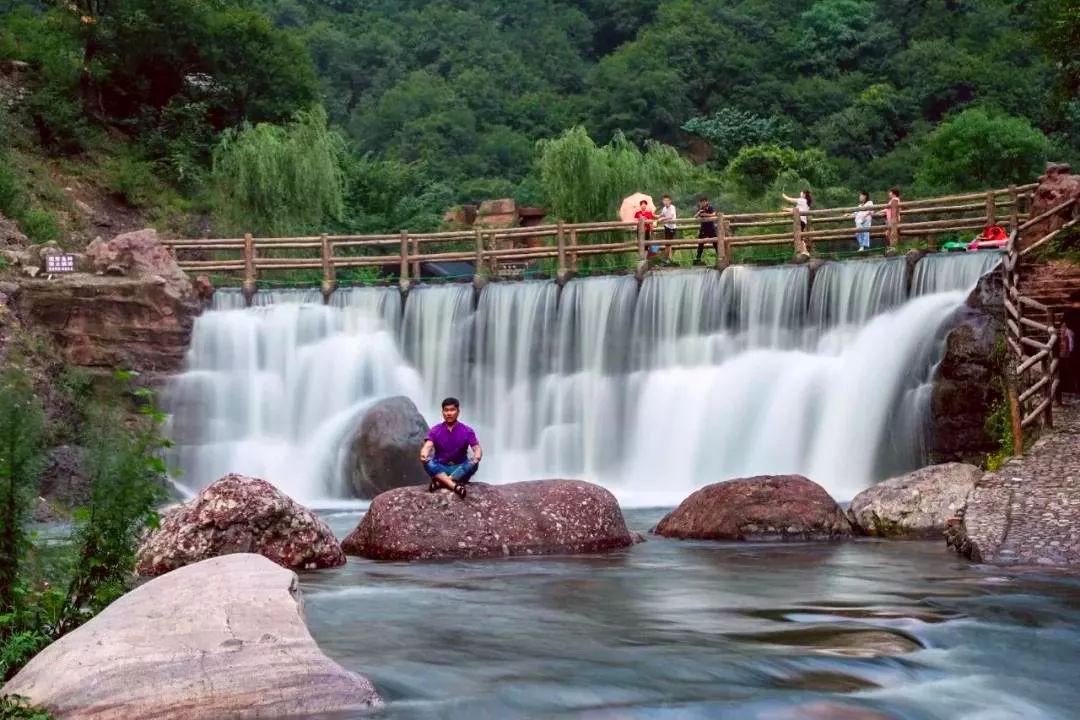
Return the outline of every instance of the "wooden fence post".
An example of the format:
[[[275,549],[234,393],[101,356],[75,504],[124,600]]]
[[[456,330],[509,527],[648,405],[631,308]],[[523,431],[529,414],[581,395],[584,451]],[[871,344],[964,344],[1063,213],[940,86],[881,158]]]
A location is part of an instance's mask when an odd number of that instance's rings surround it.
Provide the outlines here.
[[[900,237],[900,199],[894,197],[889,200],[890,216],[887,232],[887,254],[895,254],[899,245]]]
[[[400,257],[399,286],[403,292],[407,292],[410,286],[409,267],[409,236],[407,230],[402,230],[400,234]]]
[[[244,277],[242,285],[242,293],[244,297],[246,306],[250,307],[257,288],[256,252],[253,238],[250,233],[245,233],[243,241],[244,263]]]
[[[1010,225],[1010,232],[1016,231],[1019,227],[1019,195],[1015,184],[1011,184],[1009,187],[1009,193],[1011,200]]]
[[[421,266],[419,258],[421,254],[421,246],[419,238],[413,236],[412,241],[412,255],[413,259],[411,276],[413,280],[418,282],[421,278]]]
[[[985,205],[986,207],[986,227],[990,227],[996,223],[996,196],[994,191],[988,191],[986,197]]]
[[[576,249],[578,246],[578,236],[576,228],[571,228],[569,236],[569,247],[571,248],[569,252],[570,258],[570,272],[577,273],[579,269],[578,255]]]
[[[473,283],[475,288],[479,290],[485,283],[485,279],[482,273],[484,258],[484,240],[483,235],[479,228],[474,228],[475,240],[475,253]]]
[[[645,222],[643,218],[639,218],[637,228],[637,244],[638,260],[635,273],[638,280],[642,279],[647,269],[647,257],[645,243]]]
[[[717,226],[716,269],[721,270],[731,264],[731,250],[727,236],[727,221],[723,213],[717,215]]]
[[[564,225],[563,221],[559,220],[557,224],[557,231],[556,235],[557,245],[557,262],[556,281],[559,286],[564,285],[567,280],[569,275],[567,267],[566,248]]]
[[[1046,392],[1047,396],[1047,404],[1044,419],[1046,427],[1053,428],[1053,408],[1059,363],[1058,356],[1058,349],[1059,339],[1057,335],[1053,310],[1048,307],[1046,312],[1047,320],[1049,352],[1044,365],[1044,371],[1047,378]]]
[[[797,206],[792,208],[793,226],[793,247],[795,256],[804,255],[809,255],[808,250],[802,238],[802,230],[801,217]]]
[[[489,271],[492,278],[499,278],[498,242],[497,232],[491,231],[487,236],[488,253]]]
[[[323,276],[321,289],[324,300],[324,304],[329,304],[331,295],[337,287],[335,267],[333,260],[333,244],[325,233],[320,236],[321,246],[321,257]]]

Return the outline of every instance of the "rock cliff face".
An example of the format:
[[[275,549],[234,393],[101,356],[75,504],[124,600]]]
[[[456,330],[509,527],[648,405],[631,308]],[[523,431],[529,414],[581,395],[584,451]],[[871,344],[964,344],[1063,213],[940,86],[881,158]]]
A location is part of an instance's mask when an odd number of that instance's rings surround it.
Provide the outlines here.
[[[34,278],[23,280],[18,305],[18,312],[25,322],[50,332],[67,363],[90,368],[121,368],[142,371],[173,372],[180,369],[189,343],[195,318],[202,308],[192,284],[158,240],[155,230],[143,230],[118,236],[107,242],[95,241],[87,250],[86,261],[96,273],[78,272],[46,279],[39,274]]]
[[[997,450],[996,440],[985,429],[986,420],[1000,394],[997,380],[1000,376],[1000,365],[1004,362],[1003,317],[1003,278],[998,270],[984,276],[952,319],[946,341],[945,353],[933,379],[932,401],[932,427],[928,450],[930,463],[958,462],[981,464],[987,454]]]

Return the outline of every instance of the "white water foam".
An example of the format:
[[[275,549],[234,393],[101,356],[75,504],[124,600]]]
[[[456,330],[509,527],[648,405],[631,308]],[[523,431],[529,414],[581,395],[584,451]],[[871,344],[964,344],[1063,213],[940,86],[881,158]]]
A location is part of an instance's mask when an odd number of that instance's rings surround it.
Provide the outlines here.
[[[303,502],[336,501],[350,496],[344,469],[348,437],[371,401],[399,394],[412,398],[431,423],[438,421],[438,401],[449,394],[462,398],[464,420],[478,429],[486,457],[481,479],[494,483],[541,477],[583,477],[601,482],[630,505],[671,505],[704,484],[748,474],[797,472],[808,475],[842,500],[892,473],[921,463],[932,369],[940,353],[943,323],[964,297],[954,286],[977,278],[989,260],[968,256],[930,256],[936,266],[915,275],[919,290],[906,302],[906,264],[894,259],[824,264],[812,284],[806,266],[667,271],[649,274],[640,287],[631,276],[571,280],[561,292],[553,282],[537,281],[489,284],[477,295],[470,284],[413,288],[403,309],[397,288],[339,289],[325,307],[316,291],[260,292],[249,310],[237,293],[217,293],[213,309],[198,320],[185,374],[176,379],[166,399],[176,446],[172,460],[183,469],[182,483],[196,489],[231,471],[263,476]]]

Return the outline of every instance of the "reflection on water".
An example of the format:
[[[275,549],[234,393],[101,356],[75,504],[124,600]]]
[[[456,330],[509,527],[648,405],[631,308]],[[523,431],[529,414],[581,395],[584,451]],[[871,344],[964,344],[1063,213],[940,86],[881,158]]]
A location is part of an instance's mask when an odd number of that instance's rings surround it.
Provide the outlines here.
[[[1071,718],[1080,702],[1075,663],[1080,656],[1080,579],[1038,576],[1006,577],[971,568],[937,543],[858,543],[777,546],[683,542],[650,537],[648,542],[623,552],[585,557],[419,564],[374,563],[354,558],[343,568],[303,576],[306,613],[311,631],[328,655],[372,680],[389,704],[376,717],[406,720],[437,718],[512,718],[810,720]],[[632,528],[643,532],[658,520],[662,511],[629,511]],[[352,528],[359,516],[334,513],[328,520],[341,537]]]

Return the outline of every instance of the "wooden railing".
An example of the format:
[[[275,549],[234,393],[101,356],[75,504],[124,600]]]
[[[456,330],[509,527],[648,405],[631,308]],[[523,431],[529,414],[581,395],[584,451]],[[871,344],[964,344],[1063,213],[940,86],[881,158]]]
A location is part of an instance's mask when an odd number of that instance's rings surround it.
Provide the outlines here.
[[[854,242],[853,216],[863,208],[846,207],[813,210],[726,214],[715,215],[716,236],[703,239],[677,236],[698,230],[700,219],[678,221],[676,239],[663,239],[660,220],[652,237],[647,240],[644,222],[558,223],[533,227],[485,228],[418,234],[403,230],[399,233],[367,236],[327,235],[300,237],[262,238],[174,239],[164,241],[175,254],[182,269],[189,272],[242,273],[245,296],[254,294],[261,270],[319,270],[326,298],[336,286],[339,269],[395,266],[403,290],[420,277],[420,263],[472,261],[474,282],[481,283],[489,276],[498,276],[506,264],[548,259],[554,261],[554,276],[561,284],[578,271],[582,257],[615,256],[632,262],[640,278],[647,269],[646,245],[659,245],[677,250],[694,249],[702,242],[716,252],[716,268],[732,264],[736,250],[764,246],[791,247],[796,258],[814,255],[815,245],[844,240]],[[888,252],[896,252],[905,237],[926,238],[929,249],[936,249],[938,234],[980,230],[994,223],[1007,224],[1014,232],[1025,216],[1035,184],[993,190],[892,203],[874,208],[875,217],[891,206],[891,221],[865,228],[872,238],[883,238]],[[809,222],[803,229],[801,217]]]
[[[1008,393],[1015,455],[1023,454],[1023,431],[1040,419],[1045,427],[1053,427],[1053,405],[1059,383],[1058,331],[1053,309],[1023,294],[1021,288],[1021,271],[1024,259],[1047,244],[1060,233],[1076,224],[1074,219],[1021,248],[1020,238],[1025,231],[1071,208],[1077,200],[1070,199],[1015,227],[1010,235],[1002,265],[1004,275],[1006,340],[1009,358],[1007,373]]]

